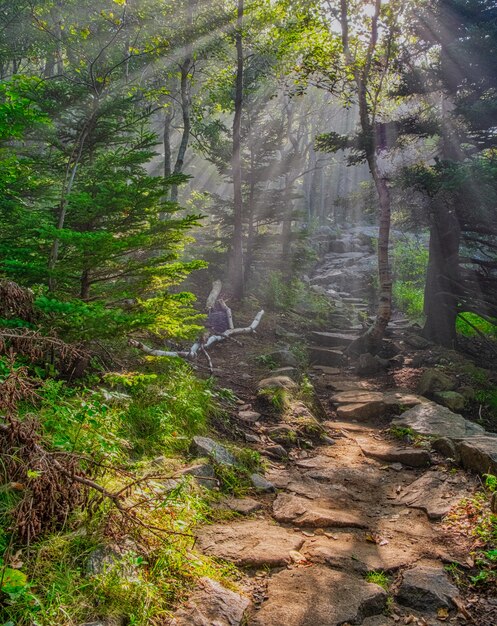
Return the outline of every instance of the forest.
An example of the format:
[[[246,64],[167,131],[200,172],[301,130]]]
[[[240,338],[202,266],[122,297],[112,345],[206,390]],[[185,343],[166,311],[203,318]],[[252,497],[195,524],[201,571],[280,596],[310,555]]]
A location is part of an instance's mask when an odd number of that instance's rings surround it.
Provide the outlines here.
[[[0,0],[0,626],[434,626],[443,624],[497,625],[497,2],[483,0]]]

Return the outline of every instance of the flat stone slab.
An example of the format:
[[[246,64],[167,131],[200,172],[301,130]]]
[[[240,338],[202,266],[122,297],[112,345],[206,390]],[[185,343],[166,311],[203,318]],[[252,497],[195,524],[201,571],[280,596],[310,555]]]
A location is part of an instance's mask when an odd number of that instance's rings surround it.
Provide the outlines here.
[[[321,365],[334,367],[339,366],[344,364],[346,359],[342,351],[327,348],[315,347],[309,347],[309,358],[311,363],[315,365]]]
[[[380,571],[392,572],[405,567],[416,561],[419,557],[419,551],[407,541],[404,536],[399,536],[395,542],[391,540],[382,545],[366,541],[364,532],[338,532],[333,535],[333,539],[322,536],[306,542],[300,551],[309,561],[328,565],[330,567],[348,572],[356,572],[363,575],[370,571]]]
[[[203,552],[210,555],[232,561],[237,565],[259,567],[267,566],[272,567],[279,567],[288,564],[291,560],[289,553],[300,549],[304,542],[304,538],[293,532],[264,520],[250,520],[228,525],[216,524],[201,529],[198,536],[198,545]]]
[[[355,340],[360,336],[346,333],[335,333],[315,331],[311,333],[311,338],[313,342],[319,345],[329,347],[333,347],[348,346]]]
[[[301,527],[319,528],[334,527],[345,527],[366,528],[367,524],[362,513],[358,511],[343,510],[339,505],[334,508],[331,507],[329,501],[322,499],[309,501],[308,499],[290,494],[279,494],[273,504],[273,515],[276,520],[283,523],[289,523]]]
[[[431,459],[429,452],[423,449],[395,447],[387,443],[372,441],[372,440],[358,437],[356,440],[364,455],[370,458],[387,463],[400,463],[409,467],[425,467],[430,465]]]
[[[440,608],[444,608],[449,609],[454,607],[453,599],[459,595],[458,590],[449,580],[443,568],[423,566],[418,566],[403,573],[402,582],[398,590],[396,597],[397,601],[402,604],[418,610],[428,610],[435,611]]]
[[[244,620],[247,609],[250,603],[249,599],[224,587],[219,583],[208,578],[201,578],[197,589],[194,590],[186,604],[177,611],[169,625],[174,626],[240,626]]]
[[[268,599],[250,622],[252,626],[337,626],[343,624],[361,624],[366,617],[380,614],[386,605],[387,595],[382,588],[374,584],[368,583],[359,577],[336,571],[323,566],[316,566],[311,568],[284,570],[269,579],[267,595]]]
[[[482,474],[488,473],[497,475],[497,436],[486,434],[471,437],[471,438],[456,442],[461,464],[466,468]]]
[[[403,413],[400,417],[392,421],[392,426],[410,428],[415,432],[422,435],[442,437],[448,437],[454,439],[461,439],[484,433],[484,429],[480,426],[470,421],[442,406],[435,403],[428,402],[416,406]]]
[[[385,414],[386,408],[385,404],[381,401],[371,401],[367,402],[340,405],[337,410],[337,416],[343,420],[366,420],[378,418]]]
[[[381,403],[384,399],[384,394],[380,392],[370,391],[362,389],[355,389],[357,390],[345,391],[333,395],[330,399],[331,403],[340,405],[344,404],[363,403]]]
[[[468,494],[458,483],[452,483],[448,476],[440,472],[431,471],[426,473],[412,483],[403,491],[399,497],[399,502],[410,507],[423,510],[431,520],[438,520],[445,516],[450,510],[456,504]]]

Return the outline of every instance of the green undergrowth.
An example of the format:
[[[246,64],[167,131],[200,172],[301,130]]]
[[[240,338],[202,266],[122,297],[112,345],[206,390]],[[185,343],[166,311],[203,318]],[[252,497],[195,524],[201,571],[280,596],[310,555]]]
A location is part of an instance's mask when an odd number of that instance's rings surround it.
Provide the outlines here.
[[[109,491],[116,492],[136,481],[123,495],[123,501],[138,515],[119,513],[109,500],[92,491],[90,499],[74,510],[56,531],[39,535],[29,546],[18,545],[12,531],[12,513],[25,487],[10,488],[5,466],[1,462],[0,517],[0,624],[20,626],[69,626],[111,617],[122,618],[126,624],[139,626],[163,624],[173,608],[200,576],[210,576],[232,586],[237,574],[232,567],[195,552],[194,530],[196,526],[216,519],[215,501],[224,493],[243,493],[248,487],[248,475],[260,468],[260,459],[254,451],[235,450],[240,465],[231,471],[217,470],[222,486],[221,494],[200,489],[192,479],[181,481],[177,487],[165,487],[177,467],[189,462],[185,458],[194,435],[206,433],[210,422],[222,416],[230,400],[228,392],[216,390],[212,381],[198,379],[186,363],[170,359],[150,361],[141,372],[129,371],[90,378],[76,388],[53,378],[37,380],[36,401],[21,404],[19,414],[22,420],[38,419],[43,446],[55,453],[74,453],[81,458],[81,467],[90,471],[92,478]],[[117,546],[125,550],[96,573],[88,570],[89,555],[102,546]],[[27,469],[26,482],[36,486],[37,473]]]
[[[471,498],[464,499],[445,519],[446,524],[472,538],[473,545],[469,555],[472,565],[469,571],[464,571],[456,564],[450,564],[447,569],[458,585],[466,587],[495,589],[497,582],[497,516],[492,510],[490,502],[497,490],[497,477],[488,473],[485,477],[484,488],[478,492]]]
[[[267,310],[279,312],[294,313],[299,315],[299,325],[317,326],[326,325],[334,307],[328,298],[313,291],[307,283],[298,278],[287,279],[281,272],[271,272],[268,277],[263,283],[263,287],[257,295],[259,299]]]
[[[365,579],[367,582],[376,584],[388,591],[390,584],[390,578],[385,572],[381,571],[371,571],[366,574]]]

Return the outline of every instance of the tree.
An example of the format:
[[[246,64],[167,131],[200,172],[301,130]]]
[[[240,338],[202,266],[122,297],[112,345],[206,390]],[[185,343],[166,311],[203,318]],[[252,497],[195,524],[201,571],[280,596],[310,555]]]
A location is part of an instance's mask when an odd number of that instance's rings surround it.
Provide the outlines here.
[[[410,54],[400,93],[423,106],[410,128],[412,135],[437,137],[439,142],[438,156],[434,165],[419,164],[406,174],[408,182],[425,192],[430,199],[429,214],[425,220],[430,228],[430,252],[425,294],[425,337],[452,348],[457,343],[456,322],[460,315],[473,314],[491,320],[497,316],[497,295],[494,257],[496,248],[495,180],[492,175],[495,170],[495,123],[497,76],[494,65],[488,60],[497,52],[496,10],[494,3],[483,0],[432,0],[413,7],[411,24],[418,43],[404,55]]]

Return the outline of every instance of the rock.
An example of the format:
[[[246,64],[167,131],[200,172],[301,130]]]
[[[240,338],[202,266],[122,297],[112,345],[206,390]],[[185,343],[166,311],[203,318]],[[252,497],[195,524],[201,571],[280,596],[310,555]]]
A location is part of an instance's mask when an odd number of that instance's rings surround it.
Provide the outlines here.
[[[445,516],[455,504],[457,504],[466,494],[459,485],[451,483],[445,473],[432,471],[426,473],[412,483],[403,491],[399,497],[399,502],[410,507],[423,510],[431,520],[438,520]]]
[[[112,568],[119,564],[122,558],[121,554],[118,551],[111,547],[102,545],[95,548],[89,555],[86,564],[86,571],[88,575],[98,575],[102,574],[107,570]]]
[[[273,352],[266,356],[270,359],[280,367],[298,367],[299,364],[297,359],[293,353],[288,349],[281,349]]]
[[[297,434],[293,428],[289,425],[285,424],[280,424],[280,425],[269,428],[265,431],[268,436],[274,441],[280,444],[285,445],[294,444],[297,440]]]
[[[414,334],[410,334],[405,337],[405,342],[410,346],[416,349],[424,349],[428,348],[432,343],[420,335]]]
[[[455,379],[437,369],[432,368],[424,371],[419,381],[417,390],[420,395],[430,395],[436,392],[447,391],[455,390],[457,383]]]
[[[253,443],[258,444],[256,443],[261,443],[261,439],[259,436],[252,433],[246,433],[244,434],[245,440],[249,443]]]
[[[476,396],[476,391],[473,387],[469,386],[460,386],[462,387],[458,388],[458,393],[459,393],[466,399],[464,400],[470,401],[474,400]]]
[[[363,420],[374,419],[382,416],[385,411],[385,406],[383,402],[368,402],[366,403],[358,403],[343,405],[337,409],[337,414],[340,419],[347,420]]]
[[[297,368],[295,367],[284,367],[273,370],[272,374],[275,376],[285,376],[292,379],[293,380],[297,380],[299,377],[299,372]]]
[[[371,376],[380,372],[384,371],[388,366],[388,362],[375,355],[368,353],[364,353],[359,356],[357,361],[356,370],[357,374],[363,376]]]
[[[438,452],[443,455],[447,459],[452,459],[455,463],[460,464],[460,455],[456,445],[454,441],[447,437],[442,437],[437,439],[432,442],[432,449]]]
[[[181,471],[181,475],[189,475],[193,476],[197,484],[204,488],[212,489],[218,486],[218,483],[214,469],[210,464],[205,463],[203,464],[198,464],[187,468]]]
[[[249,515],[261,509],[263,504],[252,498],[239,498],[229,497],[221,502],[225,505],[231,510],[243,515]]]
[[[343,372],[341,368],[330,367],[324,366],[316,365],[311,368],[323,374],[328,375],[337,375]]]
[[[334,333],[313,331],[311,334],[311,340],[316,344],[321,346],[330,347],[340,347],[347,346],[355,340],[358,339],[358,335],[355,335],[347,333]]]
[[[391,618],[384,615],[374,616],[366,618],[362,623],[361,626],[395,626],[400,623]]]
[[[454,607],[453,599],[459,595],[456,587],[450,582],[443,568],[423,566],[416,566],[416,567],[403,573],[402,582],[398,590],[396,597],[397,601],[406,606],[419,610],[437,611],[440,608],[450,609]]]
[[[255,473],[250,475],[250,479],[253,486],[256,490],[263,492],[271,492],[275,491],[275,487],[272,483],[259,474]]]
[[[436,392],[434,395],[434,400],[440,404],[447,407],[454,412],[463,410],[466,404],[466,400],[463,395],[454,391],[444,391],[440,392]]]
[[[250,423],[254,423],[258,421],[261,417],[261,414],[255,411],[249,410],[241,410],[243,411],[239,411],[238,416],[242,421]]]
[[[270,446],[266,446],[265,451],[268,455],[274,458],[281,459],[285,458],[289,455],[287,451],[283,446],[279,445],[268,445]]]
[[[386,443],[374,442],[368,439],[357,438],[356,440],[365,456],[376,459],[385,463],[400,463],[408,467],[425,467],[430,465],[431,459],[429,452],[426,450],[415,448],[404,448],[392,446]]]
[[[492,494],[491,501],[491,509],[492,513],[497,515],[497,492],[495,492]]]
[[[213,460],[221,465],[232,466],[237,465],[237,459],[222,445],[212,439],[207,437],[196,436],[192,439],[195,445],[198,453],[203,456],[210,456]]]
[[[258,389],[261,390],[273,388],[280,388],[290,390],[297,388],[296,382],[287,376],[275,376],[273,377],[266,378],[258,382]]]
[[[250,603],[248,599],[240,594],[225,588],[219,583],[208,578],[201,578],[198,587],[193,592],[185,605],[176,612],[169,626],[240,626],[244,621],[246,611]]]
[[[403,413],[400,417],[392,421],[392,426],[396,426],[406,428],[410,428],[415,432],[422,435],[441,437],[448,437],[453,439],[462,438],[479,434],[483,434],[484,430],[483,428],[463,418],[461,415],[454,413],[447,408],[432,402],[428,402],[416,406]]]
[[[357,389],[350,391],[345,391],[332,395],[329,401],[335,404],[367,403],[382,403],[384,399],[384,394],[380,392],[369,391],[362,389]]]
[[[278,495],[273,504],[273,517],[278,521],[284,523],[291,523],[300,527],[322,528],[327,527],[349,527],[364,528],[368,526],[359,512],[344,511],[340,508],[331,508],[327,502],[316,500],[311,501],[291,494],[283,493]]]
[[[335,350],[327,348],[317,347],[309,347],[309,359],[312,364],[317,365],[321,365],[334,367],[342,365],[345,363],[346,359],[343,353],[339,350]]]
[[[334,569],[342,570],[351,573],[357,573],[363,576],[370,571],[381,570],[387,572],[393,572],[409,565],[414,561],[418,560],[422,553],[422,548],[406,540],[406,537],[402,535],[382,545],[367,540],[364,531],[335,532],[332,540],[326,536],[308,540],[300,550],[309,562],[324,564]]]
[[[480,474],[490,473],[497,476],[497,435],[487,434],[474,436],[456,443],[462,466],[467,469],[474,471]]]
[[[229,560],[240,566],[263,567],[279,567],[288,564],[291,560],[289,553],[293,550],[299,551],[305,540],[298,534],[263,520],[248,520],[229,525],[223,524],[215,524],[201,529],[198,538],[198,543],[201,550],[209,555]]]
[[[316,566],[311,568],[284,570],[269,579],[267,594],[268,600],[264,603],[251,622],[252,626],[335,626],[342,624],[361,624],[366,617],[381,613],[386,605],[387,594],[381,587],[367,582],[360,578],[322,566]]]

